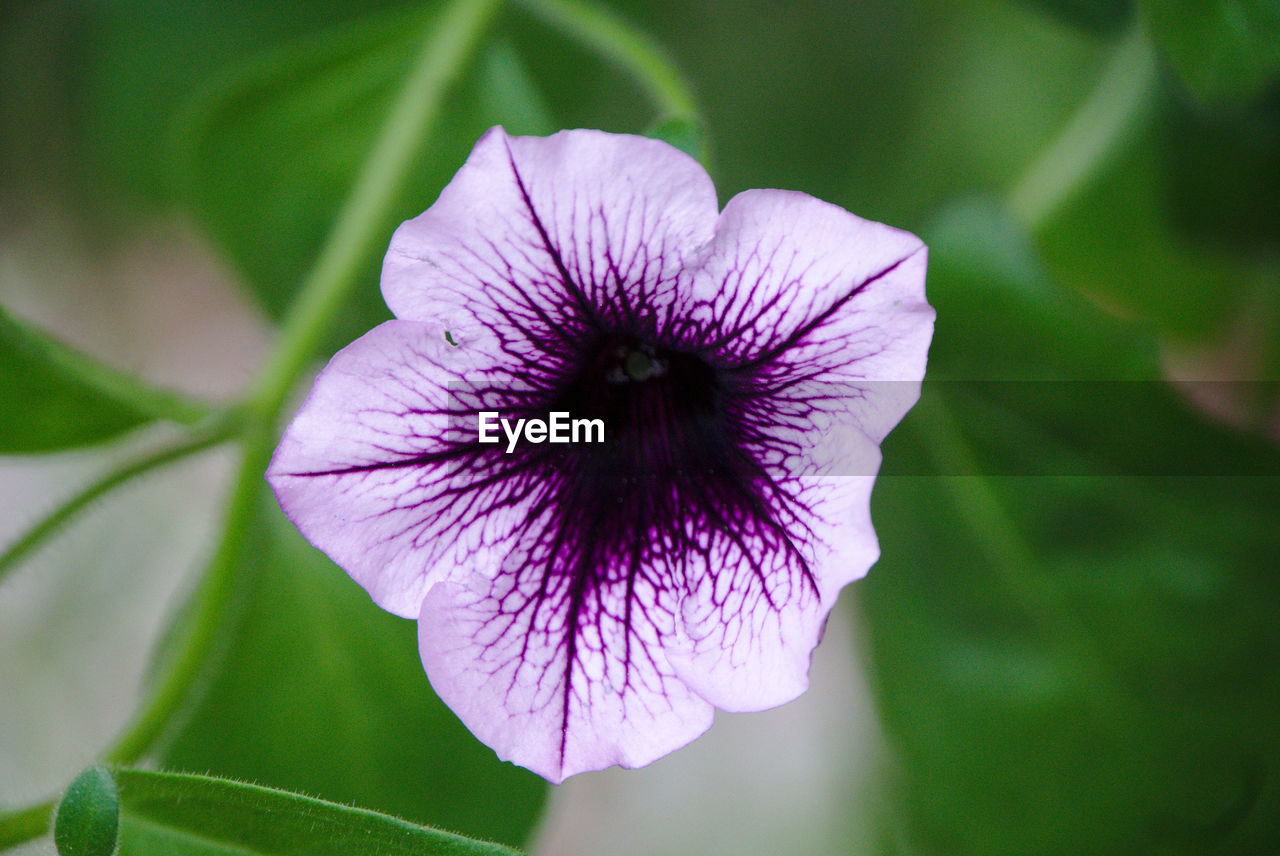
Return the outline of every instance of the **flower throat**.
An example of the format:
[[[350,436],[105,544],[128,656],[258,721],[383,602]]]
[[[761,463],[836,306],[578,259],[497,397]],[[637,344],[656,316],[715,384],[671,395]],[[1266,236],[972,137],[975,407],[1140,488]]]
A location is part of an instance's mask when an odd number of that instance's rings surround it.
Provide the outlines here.
[[[722,381],[716,369],[696,353],[652,345],[632,336],[605,333],[583,349],[583,360],[560,389],[552,408],[604,421],[606,442],[590,451],[591,464],[622,478],[659,479],[717,466],[730,447],[722,405]]]

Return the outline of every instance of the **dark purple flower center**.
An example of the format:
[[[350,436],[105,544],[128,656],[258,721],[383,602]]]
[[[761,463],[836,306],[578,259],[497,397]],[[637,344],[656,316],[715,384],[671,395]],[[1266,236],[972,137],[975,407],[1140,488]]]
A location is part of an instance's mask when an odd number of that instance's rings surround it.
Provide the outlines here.
[[[733,455],[733,429],[725,407],[726,389],[720,371],[696,353],[653,345],[622,333],[600,333],[581,351],[582,359],[554,393],[548,410],[568,411],[575,418],[601,419],[605,427],[605,442],[563,450],[577,461],[574,469],[596,471],[599,477],[618,479],[628,485],[662,481],[725,464]]]
[[[667,570],[668,576],[650,581],[660,588],[681,587],[680,570],[687,556],[707,550],[711,539],[725,537],[798,558],[787,527],[798,525],[788,500],[741,441],[752,429],[742,402],[735,398],[736,374],[693,351],[653,344],[626,332],[596,332],[556,382],[549,384],[531,409],[538,417],[565,410],[574,418],[599,419],[605,424],[604,443],[523,445],[521,452],[555,509],[549,539],[551,561],[531,572],[563,577],[573,591],[622,581],[642,567]],[[772,581],[763,580],[767,598]]]

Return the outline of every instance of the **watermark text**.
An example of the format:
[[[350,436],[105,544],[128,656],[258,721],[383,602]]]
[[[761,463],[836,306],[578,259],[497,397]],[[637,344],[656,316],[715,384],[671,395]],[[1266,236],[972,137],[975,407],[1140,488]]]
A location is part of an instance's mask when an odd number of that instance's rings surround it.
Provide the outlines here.
[[[602,443],[604,439],[604,423],[602,419],[573,419],[567,411],[551,411],[546,420],[535,418],[511,420],[501,417],[498,411],[480,411],[478,415],[478,442],[483,443],[499,443],[502,439],[498,434],[499,427],[507,440],[506,453],[512,453],[521,439],[533,444],[549,443]]]

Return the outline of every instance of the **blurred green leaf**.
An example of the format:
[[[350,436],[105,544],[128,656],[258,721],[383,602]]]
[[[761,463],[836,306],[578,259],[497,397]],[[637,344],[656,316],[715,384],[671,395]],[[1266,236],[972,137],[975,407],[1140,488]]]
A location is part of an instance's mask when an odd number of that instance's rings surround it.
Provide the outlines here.
[[[1031,5],[1039,7],[1050,14],[1083,30],[1102,35],[1112,34],[1119,30],[1128,20],[1132,13],[1132,3],[1128,0],[1023,0]]]
[[[1272,0],[1140,0],[1140,5],[1153,35],[1182,79],[1198,97],[1207,102],[1244,100],[1254,95],[1280,72],[1280,7]]]
[[[922,230],[930,250],[928,294],[938,313],[928,373],[931,380],[1120,380],[1153,376],[1152,331],[1119,322],[1080,295],[1051,279],[1030,238],[994,199],[976,196],[947,205]]]
[[[1169,211],[1184,239],[1217,249],[1226,249],[1238,256],[1265,253],[1274,255],[1280,247],[1280,206],[1275,199],[1280,183],[1280,85],[1275,85],[1249,104],[1230,108],[1206,108],[1179,98],[1171,104],[1163,131],[1168,141]]]
[[[227,628],[226,657],[175,738],[160,754],[165,767],[204,771],[366,807],[420,823],[517,846],[523,843],[540,813],[547,785],[533,774],[499,761],[490,749],[477,742],[433,694],[419,662],[414,623],[381,611],[344,573],[306,543],[281,515],[264,485],[262,503],[267,510],[252,537],[243,574],[251,581],[236,624]]]
[[[216,856],[301,856],[326,854],[394,856],[515,856],[515,850],[412,824],[395,817],[260,786],[199,775],[124,769],[111,772],[95,767],[119,786],[121,808],[119,856]],[[60,850],[63,856],[72,856],[72,851]]]
[[[91,359],[61,344],[10,315],[0,307],[0,454],[12,454],[46,452],[94,443],[113,437],[153,418],[153,414],[106,392],[98,385],[90,382],[83,371],[73,371],[72,364],[87,368],[95,364]]]
[[[1021,3],[970,0],[964,3],[930,3],[917,7],[934,13],[919,43],[904,49],[909,67],[877,72],[909,87],[897,95],[893,112],[904,117],[904,125],[872,126],[863,131],[873,138],[850,158],[855,173],[852,191],[874,207],[853,203],[851,211],[911,228],[952,199],[978,194],[991,194],[1014,185],[1073,117],[1106,68],[1111,54],[1107,44],[1081,30],[1065,26]]]
[[[436,12],[412,6],[352,23],[303,40],[248,63],[201,94],[188,109],[173,147],[184,196],[242,272],[267,314],[279,319],[291,302],[300,281],[316,255],[427,30]],[[424,143],[422,163],[402,189],[384,228],[388,240],[398,223],[425,210],[463,162],[478,137],[493,124],[505,124],[511,133],[548,133],[553,127],[515,52],[500,41],[484,48],[473,71],[446,99],[437,132]],[[376,287],[383,249],[377,249],[363,262],[365,286],[329,340],[329,350],[335,350],[390,316]]]
[[[1258,777],[1280,762],[1277,608],[1277,479],[1104,476],[1060,475],[985,478],[986,486],[1011,517],[1033,563],[1007,565],[958,506],[983,498],[963,494],[974,474],[888,478],[878,485],[874,513],[884,557],[860,592],[872,642],[881,715],[899,760],[893,801],[900,833],[917,845],[896,851],[994,855],[1021,853],[1264,853],[1280,845],[1272,819],[1280,809],[1280,793]],[[1019,414],[1007,415],[1000,429],[1036,449],[1038,432],[1018,429]],[[965,432],[992,429],[961,414]],[[1151,421],[1155,436],[1177,429],[1175,424]],[[1088,641],[1076,648],[1070,639],[1078,633]]]
[[[400,0],[312,0],[296,4],[261,3],[254,0],[188,0],[179,5],[161,0],[104,0],[78,5],[70,65],[76,76],[71,85],[77,120],[82,126],[85,160],[108,181],[146,199],[163,203],[174,198],[169,173],[164,169],[165,135],[182,104],[211,78],[276,46],[377,10],[398,4]]]
[[[1169,195],[1167,141],[1151,128],[1046,222],[1036,237],[1047,267],[1055,276],[1118,313],[1136,317],[1177,338],[1196,341],[1211,335],[1232,317],[1251,281],[1243,273],[1244,260],[1187,243],[1174,229],[1164,203]]]
[[[1213,345],[1231,337],[1229,325],[1275,316],[1280,304],[1266,298],[1277,272],[1267,224],[1276,219],[1271,180],[1280,154],[1272,106],[1266,98],[1247,108],[1198,108],[1166,93],[1150,117],[1118,131],[1112,150],[1058,207],[1037,223],[1035,244],[1051,274],[1117,315],[1129,317],[1154,330],[1165,344],[1182,348]],[[1246,378],[1267,375],[1266,353],[1229,365],[1201,368],[1200,372]]]
[[[119,825],[119,796],[116,783],[108,769],[94,765],[82,772],[68,787],[59,804],[54,829],[54,841],[60,856],[111,856],[115,852]]]
[[[1150,336],[1129,330],[1040,277],[1022,239],[988,209],[968,204],[952,211],[930,231],[930,298],[940,308],[933,364],[940,370],[917,407],[884,445],[886,476],[877,483],[873,512],[883,556],[860,590],[883,720],[894,754],[883,852],[898,854],[1256,854],[1280,848],[1280,790],[1269,773],[1280,765],[1280,590],[1274,563],[1280,547],[1280,448],[1209,421],[1157,378]],[[942,378],[970,377],[986,363],[996,378],[1039,351],[1046,355],[1016,381],[968,384]]]

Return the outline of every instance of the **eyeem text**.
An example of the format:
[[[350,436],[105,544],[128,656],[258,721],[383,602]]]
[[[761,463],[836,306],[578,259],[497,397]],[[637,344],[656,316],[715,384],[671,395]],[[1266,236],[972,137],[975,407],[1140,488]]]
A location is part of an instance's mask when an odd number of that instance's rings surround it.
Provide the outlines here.
[[[500,426],[507,439],[506,453],[512,453],[521,438],[530,443],[600,443],[604,441],[604,423],[602,419],[572,419],[567,411],[551,411],[547,420],[535,418],[510,420],[501,417],[497,411],[480,411],[478,415],[478,442],[483,443],[498,443],[502,439],[497,435]]]

